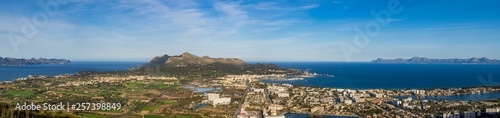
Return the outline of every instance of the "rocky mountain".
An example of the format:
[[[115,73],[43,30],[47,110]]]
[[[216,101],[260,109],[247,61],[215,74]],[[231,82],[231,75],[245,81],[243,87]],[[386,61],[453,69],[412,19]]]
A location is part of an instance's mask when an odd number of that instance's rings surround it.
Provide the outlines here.
[[[171,56],[167,55],[159,56],[154,57],[150,62],[134,70],[135,73],[144,74],[151,74],[174,75],[172,76],[181,75],[191,75],[199,77],[208,77],[221,76],[229,74],[272,74],[299,73],[299,71],[293,69],[283,68],[273,64],[249,64],[240,59],[236,58],[213,58],[206,56],[200,57],[186,52],[180,55]]]
[[[0,57],[0,66],[14,66],[31,65],[48,64],[68,64],[72,62],[70,60],[62,59],[51,59],[41,58],[35,59],[37,58],[25,59],[19,59],[8,57],[2,58],[4,57]]]
[[[422,57],[412,57],[414,58],[406,59],[401,58],[391,59],[385,59],[379,58],[370,62],[375,63],[404,63],[423,64],[467,64],[500,64],[500,60],[494,59],[489,59],[484,57],[480,58],[459,59],[434,59]]]
[[[246,64],[245,62],[239,59],[235,58],[211,58],[207,56],[199,57],[195,55],[186,52],[181,55],[176,56],[172,56],[164,55],[160,57],[154,57],[148,64],[156,65],[163,64],[168,65],[166,66],[180,67],[193,65],[197,66],[201,66],[211,64],[223,64],[238,65],[242,65]]]

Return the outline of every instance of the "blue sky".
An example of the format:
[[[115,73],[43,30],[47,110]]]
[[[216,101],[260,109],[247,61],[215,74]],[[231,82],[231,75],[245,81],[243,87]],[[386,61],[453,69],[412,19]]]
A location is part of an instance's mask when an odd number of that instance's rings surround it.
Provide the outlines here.
[[[154,56],[163,54],[176,55],[187,52],[202,56],[207,55],[213,57],[235,57],[250,61],[367,61],[379,58],[409,58],[415,56],[434,58],[459,58],[484,57],[500,59],[500,0],[462,0],[446,1],[424,0],[341,0],[319,1],[312,0],[294,1],[279,0],[275,1],[225,1],[205,0],[201,1],[181,0],[156,1],[140,0],[107,1],[89,0],[76,0],[67,2],[48,0],[35,1],[31,0],[2,0],[0,4],[0,56],[6,57],[29,58],[33,57],[62,58],[80,61],[148,61]],[[356,44],[359,34],[355,29],[365,33],[373,32],[368,37],[369,43]],[[391,5],[401,11],[396,13],[390,12],[390,18],[373,16],[371,12],[380,13],[392,9]],[[376,18],[382,18],[386,25],[382,25]],[[50,2],[48,11],[43,8]]]

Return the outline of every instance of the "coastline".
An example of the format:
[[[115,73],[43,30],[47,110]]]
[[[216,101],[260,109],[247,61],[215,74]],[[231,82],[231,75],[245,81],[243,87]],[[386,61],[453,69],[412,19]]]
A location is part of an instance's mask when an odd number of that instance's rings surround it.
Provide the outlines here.
[[[25,78],[31,75],[36,76],[40,75],[41,76],[57,76],[67,74],[75,74],[81,71],[93,70],[101,72],[112,71],[118,71],[127,70],[130,68],[135,68],[142,64],[147,63],[142,61],[73,61],[68,64],[48,64],[36,65],[14,66],[0,66],[0,81],[14,81],[19,78]]]

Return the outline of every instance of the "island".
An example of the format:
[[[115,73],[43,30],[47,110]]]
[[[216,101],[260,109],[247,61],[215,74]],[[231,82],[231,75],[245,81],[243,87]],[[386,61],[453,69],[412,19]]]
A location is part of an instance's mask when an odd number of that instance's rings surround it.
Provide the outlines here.
[[[371,61],[371,63],[390,63],[409,64],[500,64],[500,60],[494,59],[489,59],[485,57],[480,58],[476,58],[462,59],[435,59],[423,57],[412,57],[414,58],[406,59],[401,58],[391,59],[387,59],[379,58],[375,60]]]
[[[8,57],[2,58],[4,57],[0,57],[0,66],[15,66],[32,65],[49,64],[70,64],[71,62],[70,60],[62,59],[51,59],[41,58],[35,59],[37,58],[25,59],[23,58],[19,59]]]

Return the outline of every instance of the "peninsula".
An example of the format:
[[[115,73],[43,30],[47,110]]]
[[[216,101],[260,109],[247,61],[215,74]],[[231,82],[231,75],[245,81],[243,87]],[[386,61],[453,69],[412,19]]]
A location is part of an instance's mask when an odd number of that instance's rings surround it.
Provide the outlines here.
[[[2,58],[4,57],[0,57],[0,66],[15,66],[32,65],[49,64],[68,64],[72,62],[70,60],[62,59],[51,59],[41,58],[35,59],[37,58],[25,59],[23,58],[19,59],[8,57]]]
[[[371,61],[371,63],[392,63],[411,64],[500,64],[500,60],[494,59],[489,59],[485,57],[480,58],[476,58],[462,59],[435,59],[423,57],[412,57],[414,58],[406,59],[401,58],[391,59],[387,59],[379,58],[375,60]]]

